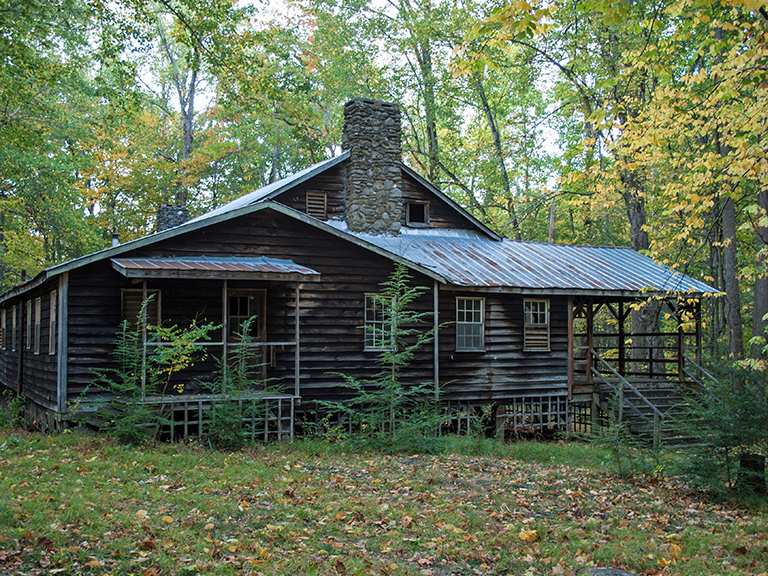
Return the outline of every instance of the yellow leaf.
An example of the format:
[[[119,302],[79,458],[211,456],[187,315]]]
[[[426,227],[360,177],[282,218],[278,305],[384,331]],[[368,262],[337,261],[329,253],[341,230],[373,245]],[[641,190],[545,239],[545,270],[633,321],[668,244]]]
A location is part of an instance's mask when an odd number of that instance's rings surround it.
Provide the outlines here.
[[[146,510],[140,510],[135,513],[136,520],[137,519],[143,521],[147,520],[148,516],[148,514]]]
[[[531,530],[529,531],[521,531],[518,536],[520,540],[530,543],[536,542],[538,539],[538,534],[536,530]]]
[[[204,529],[208,531],[213,529],[214,528],[214,524],[212,523],[207,523],[204,528]]]
[[[162,519],[163,522],[167,524],[170,524],[174,522],[173,518],[169,516],[164,516]]]

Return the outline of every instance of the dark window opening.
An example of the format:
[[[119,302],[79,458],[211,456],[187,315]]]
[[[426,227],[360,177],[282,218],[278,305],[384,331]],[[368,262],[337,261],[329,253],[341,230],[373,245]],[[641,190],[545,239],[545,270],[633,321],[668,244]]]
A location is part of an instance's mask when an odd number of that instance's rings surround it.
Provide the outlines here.
[[[424,203],[409,202],[407,205],[406,219],[409,226],[429,226],[429,215],[428,204]]]

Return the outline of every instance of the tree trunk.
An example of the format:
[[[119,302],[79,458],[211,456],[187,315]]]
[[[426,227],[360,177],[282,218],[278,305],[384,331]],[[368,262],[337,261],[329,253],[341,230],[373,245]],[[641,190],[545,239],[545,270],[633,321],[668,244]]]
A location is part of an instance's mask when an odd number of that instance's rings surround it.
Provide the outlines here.
[[[768,314],[768,253],[768,226],[757,226],[757,265],[758,273],[755,280],[752,336],[765,338],[768,325],[766,318]],[[760,209],[758,218],[762,219],[768,217],[768,188],[764,188],[758,194],[758,205]],[[764,343],[762,344],[752,344],[750,356],[756,359],[764,357],[763,353]]]
[[[735,203],[731,197],[722,197],[721,202],[721,213],[723,237],[723,252],[726,299],[726,319],[727,325],[729,354],[732,359],[741,359],[744,355],[740,292],[738,275]]]
[[[510,215],[516,240],[521,242],[521,234],[519,224],[516,213],[515,203],[512,197],[512,193],[507,170],[506,169],[500,134],[492,111],[488,102],[486,94],[480,76],[476,72],[474,80],[476,88],[480,97],[484,113],[491,131],[494,144],[494,150],[498,166],[501,174],[504,191],[509,202]]]

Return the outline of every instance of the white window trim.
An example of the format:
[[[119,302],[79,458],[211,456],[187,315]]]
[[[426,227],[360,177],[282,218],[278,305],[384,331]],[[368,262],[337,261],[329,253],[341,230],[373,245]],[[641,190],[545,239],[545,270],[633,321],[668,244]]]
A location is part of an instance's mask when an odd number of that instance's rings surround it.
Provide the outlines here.
[[[2,333],[2,345],[1,347],[4,351],[6,348],[6,340],[7,334],[6,327],[7,317],[6,319],[7,312],[5,308],[0,309],[0,330]]]
[[[546,352],[551,351],[550,316],[550,299],[545,299],[525,298],[523,305],[524,339],[523,343],[524,351],[539,352]],[[530,302],[537,302],[545,304],[546,321],[542,323],[526,323],[526,304]],[[539,329],[545,326],[546,328],[546,347],[529,347],[527,334],[529,329]]]
[[[42,305],[42,298],[38,296],[35,300],[34,313],[35,311],[34,332],[34,354],[39,356],[41,347],[41,327]]]
[[[392,329],[391,326],[391,317],[390,320],[390,333],[389,344],[386,344],[386,329],[388,318],[385,312],[383,320],[368,319],[369,299],[373,299],[376,302],[381,302],[387,298],[379,294],[367,293],[364,298],[364,350],[380,352],[394,349]],[[369,345],[369,335],[373,340],[373,345]],[[391,305],[394,306],[394,298],[391,298]]]
[[[456,333],[455,352],[485,352],[485,329],[486,303],[484,297],[477,297],[457,296],[455,305],[456,309],[456,325],[457,329]],[[459,340],[458,327],[463,325],[466,326],[480,326],[480,347],[459,347]],[[480,322],[473,322],[459,321],[459,301],[470,301],[480,301]]]
[[[49,355],[55,355],[57,351],[57,339],[58,317],[57,319],[58,312],[57,291],[55,290],[50,293],[49,316],[49,344],[48,349]]]
[[[25,348],[31,351],[32,347],[32,332],[33,320],[32,313],[33,309],[32,300],[26,300],[26,344]]]
[[[15,304],[12,308],[12,341],[11,339],[12,347],[12,351],[16,351],[17,347],[17,307]]]

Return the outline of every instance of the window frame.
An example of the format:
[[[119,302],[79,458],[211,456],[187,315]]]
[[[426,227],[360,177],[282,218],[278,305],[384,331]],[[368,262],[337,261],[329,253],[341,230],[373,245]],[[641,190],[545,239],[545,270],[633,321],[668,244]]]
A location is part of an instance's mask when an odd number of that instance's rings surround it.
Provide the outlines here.
[[[391,310],[394,305],[394,298],[374,293],[366,293],[364,296],[364,351],[373,351],[377,352],[394,350],[394,333],[392,326]],[[390,311],[388,315],[385,309],[385,303],[389,299],[390,303]],[[380,319],[375,316],[378,309],[382,314]],[[387,345],[387,325],[389,325],[389,342]],[[374,317],[369,319],[369,311],[373,312]]]
[[[237,289],[233,290],[227,290],[227,339],[228,345],[235,345],[234,340],[241,327],[243,321],[256,315],[256,323],[257,335],[252,336],[253,342],[262,342],[266,341],[267,324],[266,323],[266,289]],[[240,314],[236,316],[232,314],[230,298],[240,298],[243,297],[248,298],[248,313],[245,315]],[[255,315],[251,309],[251,300],[254,299],[258,308]],[[232,322],[233,317],[242,318],[243,320],[239,322]]]
[[[429,227],[430,225],[429,202],[417,201],[406,201],[405,207],[406,225],[410,227]],[[424,211],[424,221],[415,221],[411,220],[411,206],[422,206]]]
[[[17,305],[13,305],[11,310],[12,316],[12,351],[17,351]]]
[[[26,344],[25,348],[28,350],[32,350],[32,336],[33,316],[32,318],[33,304],[31,299],[26,301]]]
[[[54,355],[57,353],[58,311],[57,290],[53,290],[50,294],[49,307],[49,340],[48,351],[49,355]]]
[[[34,310],[35,314],[34,319],[34,354],[39,356],[41,348],[41,328],[42,306],[42,297],[36,297],[35,300]]]
[[[7,313],[6,308],[2,308],[0,311],[0,347],[2,350],[6,350],[6,327],[7,317],[6,319]]]
[[[486,309],[486,297],[457,296],[455,304],[456,312],[456,331],[455,352],[485,352],[485,331]],[[460,302],[471,302],[480,302],[480,307],[479,311],[475,310],[474,305],[471,310],[461,309]],[[460,345],[460,342],[464,339],[477,337],[475,336],[479,336],[479,346],[474,346]],[[479,326],[479,335],[460,334],[461,328],[470,327],[475,327]],[[475,320],[467,321],[466,316],[467,312],[474,314],[478,311],[480,315],[479,321]],[[465,314],[464,319],[459,319],[462,312]]]
[[[523,310],[524,338],[523,347],[524,351],[539,352],[547,352],[551,351],[550,325],[551,323],[550,300],[539,298],[525,298],[523,301]],[[542,310],[528,310],[528,304],[544,304],[544,321],[531,321],[539,318],[542,313]],[[544,346],[535,344],[545,338],[546,345]],[[546,327],[546,334],[544,337],[542,327]]]

